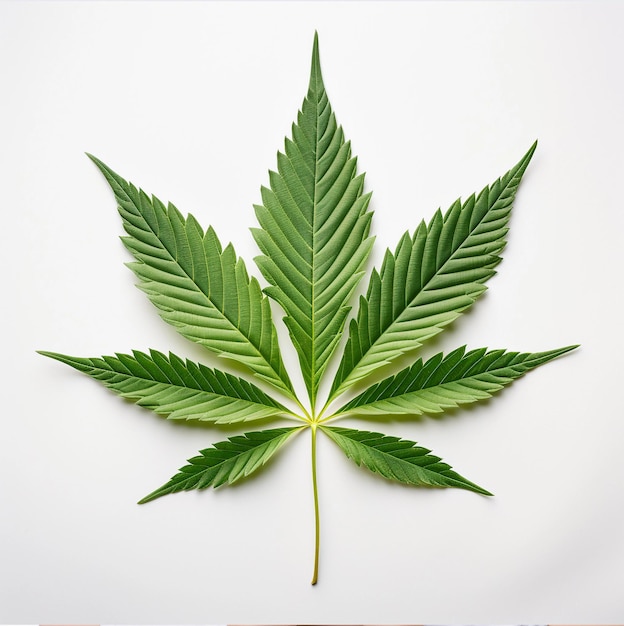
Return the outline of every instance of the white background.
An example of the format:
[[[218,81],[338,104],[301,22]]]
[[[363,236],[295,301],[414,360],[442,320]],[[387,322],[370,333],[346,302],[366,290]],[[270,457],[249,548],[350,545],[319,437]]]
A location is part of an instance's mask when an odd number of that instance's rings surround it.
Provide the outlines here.
[[[476,623],[615,622],[624,619],[624,412],[622,408],[622,231],[624,3],[586,2],[186,2],[5,2],[0,5],[0,167],[2,207],[2,411],[0,437],[0,622],[303,623]],[[167,480],[186,459],[227,435],[214,429],[173,424],[125,402],[73,370],[34,354],[37,348],[90,357],[150,347],[213,363],[161,321],[128,272],[113,196],[84,151],[98,156],[122,175],[215,228],[223,241],[233,241],[254,274],[253,207],[306,91],[313,30],[318,29],[327,92],[374,194],[375,263],[406,229],[491,182],[518,161],[536,137],[541,142],[517,196],[505,258],[486,295],[423,355],[464,345],[538,351],[580,342],[581,349],[532,373],[488,403],[438,419],[363,425],[415,440],[434,450],[463,474],[497,494],[490,499],[459,490],[419,490],[393,485],[355,466],[327,439],[318,443],[322,536],[320,583],[311,588],[313,524],[308,435],[299,436],[259,476],[235,488],[173,495],[141,507],[134,502]],[[298,367],[279,320],[288,366]]]

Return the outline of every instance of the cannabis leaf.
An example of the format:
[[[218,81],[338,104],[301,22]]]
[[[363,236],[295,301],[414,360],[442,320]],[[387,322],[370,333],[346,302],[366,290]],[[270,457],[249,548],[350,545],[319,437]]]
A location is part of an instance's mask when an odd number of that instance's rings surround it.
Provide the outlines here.
[[[371,384],[371,375],[387,369],[401,356],[408,356],[474,304],[500,261],[513,201],[536,144],[506,174],[465,201],[458,200],[443,214],[438,209],[431,221],[402,236],[394,252],[387,250],[381,268],[372,270],[368,288],[350,322],[346,344],[323,408],[317,411],[318,388],[343,336],[355,289],[364,274],[373,239],[369,235],[372,214],[368,209],[371,193],[363,193],[364,178],[330,106],[321,74],[318,41],[315,35],[308,92],[283,151],[277,154],[277,170],[269,172],[269,186],[261,189],[262,204],[255,207],[260,228],[251,229],[262,254],[254,260],[269,285],[263,290],[230,245],[223,247],[212,227],[204,231],[193,216],[183,217],[178,210],[132,185],[95,157],[89,155],[109,183],[116,199],[125,231],[124,244],[136,260],[129,265],[162,318],[184,336],[217,355],[243,365],[268,391],[239,376],[154,350],[90,358],[72,357],[53,352],[40,352],[94,378],[119,395],[171,420],[209,422],[217,427],[253,421],[293,420],[297,426],[251,431],[214,444],[193,457],[168,482],[139,501],[144,503],[174,492],[232,484],[252,474],[270,460],[289,439],[306,428],[311,431],[312,473],[315,514],[314,585],[318,575],[320,524],[316,466],[316,436],[321,431],[354,462],[387,479],[410,485],[441,488],[455,487],[486,495],[492,494],[454,471],[449,464],[415,442],[375,432],[337,427],[329,423],[344,417],[375,418],[394,415],[409,419],[489,398],[526,372],[578,347],[572,346],[535,353],[459,348],[446,355],[439,353]],[[308,408],[297,396],[283,362],[268,298],[280,304],[308,392]],[[330,407],[357,384],[364,389],[331,413]],[[282,402],[298,405],[294,411]]]
[[[536,147],[535,143],[517,165],[476,197],[472,195],[463,205],[458,199],[443,217],[439,209],[429,224],[421,223],[412,237],[406,232],[401,239],[394,254],[387,250],[380,272],[373,271],[366,297],[361,298],[357,318],[351,322],[348,342],[330,394],[330,400],[353,384],[404,353],[419,347],[427,339],[438,333],[475,302],[476,298],[486,290],[484,282],[494,274],[494,268],[502,259],[497,255],[504,247],[511,207],[517,188]]]
[[[458,487],[486,495],[492,494],[459,475],[438,457],[430,454],[430,450],[418,446],[413,442],[377,433],[337,427],[320,426],[321,430],[327,434],[345,453],[359,465],[364,465],[372,471],[378,473],[386,478],[407,484],[434,487]]]
[[[149,198],[146,193],[127,182],[96,158],[89,155],[102,172],[114,192],[127,236],[121,239],[137,260],[129,265],[141,282],[139,286],[159,310],[160,315],[183,335],[218,354],[242,362],[258,376],[294,398],[292,386],[282,362],[268,300],[262,293],[257,280],[249,278],[243,260],[238,258],[230,244],[224,250],[213,229],[204,232],[192,215],[185,220],[172,203],[166,206],[155,197]]]
[[[351,157],[350,143],[344,140],[343,130],[337,124],[326,94],[320,70],[318,41],[315,37],[309,91],[292,131],[292,139],[286,139],[284,153],[278,153],[278,172],[270,172],[271,189],[262,188],[263,206],[256,206],[256,215],[263,230],[253,229],[255,239],[265,255],[255,260],[270,285],[265,291],[280,304],[287,314],[284,319],[298,354],[313,413],[320,379],[338,343],[349,310],[348,301],[364,272],[363,267],[372,247],[372,239],[367,239],[372,213],[367,211],[371,194],[362,195],[364,175],[356,176],[356,159]]]
[[[251,383],[227,373],[210,369],[201,364],[183,360],[171,353],[169,357],[152,349],[149,355],[135,350],[132,355],[120,354],[91,359],[70,357],[50,352],[40,353],[65,363],[99,380],[107,387],[122,396],[171,419],[210,421],[219,424],[228,424],[272,417],[287,414],[288,410]]]
[[[227,441],[214,444],[212,448],[200,451],[201,456],[189,459],[189,465],[185,466],[167,483],[138,502],[141,504],[165,495],[183,490],[202,489],[210,486],[217,487],[224,484],[232,484],[254,472],[267,462],[290,437],[304,427],[291,427],[252,432],[231,438]]]

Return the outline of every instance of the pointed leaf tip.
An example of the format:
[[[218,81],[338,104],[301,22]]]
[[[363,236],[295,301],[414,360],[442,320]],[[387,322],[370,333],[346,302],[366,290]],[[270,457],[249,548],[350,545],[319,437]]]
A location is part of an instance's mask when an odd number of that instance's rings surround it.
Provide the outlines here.
[[[315,31],[313,46],[309,90],[314,93],[317,93],[324,88],[321,70],[318,39],[318,32]]]
[[[102,161],[98,158],[90,153],[85,152],[86,156],[92,161],[104,176],[110,183],[110,177],[115,177],[119,178],[119,175],[115,172],[108,166]]]
[[[510,172],[514,174],[514,176],[520,179],[522,178],[531,161],[536,150],[538,144],[538,140],[535,140],[528,150]]]
[[[85,152],[85,155],[93,162],[98,166],[103,163],[96,157],[92,154],[88,152]]]
[[[531,146],[527,154],[527,157],[531,158],[536,149],[538,144],[538,141],[537,138]]]
[[[536,150],[538,143],[536,139],[527,152],[522,158],[518,166],[522,173],[526,170]]]

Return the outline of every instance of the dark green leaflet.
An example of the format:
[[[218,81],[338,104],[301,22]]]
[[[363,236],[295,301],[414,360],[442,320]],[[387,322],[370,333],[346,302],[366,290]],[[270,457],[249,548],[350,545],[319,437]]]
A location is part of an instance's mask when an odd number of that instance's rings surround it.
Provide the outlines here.
[[[225,484],[232,484],[250,475],[264,465],[292,435],[300,431],[303,427],[291,427],[251,432],[216,443],[210,448],[200,451],[200,456],[189,459],[189,464],[183,467],[167,483],[144,498],[139,503],[145,503],[165,495],[185,490],[204,489],[210,486],[215,488]]]
[[[80,358],[45,352],[41,353],[63,362],[102,382],[105,386],[122,396],[171,419],[210,421],[220,425],[283,415],[289,411],[257,387],[242,379],[188,360],[184,361],[172,353],[168,356],[152,349],[149,355],[135,350],[132,355],[120,354],[98,358]]]
[[[285,321],[298,354],[305,383],[313,408],[321,378],[338,343],[350,308],[348,301],[364,272],[364,264],[371,250],[372,239],[367,239],[372,214],[367,211],[370,194],[362,194],[364,175],[356,175],[356,159],[351,157],[350,142],[345,142],[342,128],[338,126],[327,97],[321,74],[317,40],[315,40],[309,89],[296,123],[292,128],[292,139],[286,139],[284,153],[278,153],[278,171],[269,173],[271,188],[262,188],[262,206],[256,206],[256,214],[262,229],[253,229],[254,236],[264,255],[255,260],[270,285],[265,291],[280,304],[286,313]]]
[[[484,282],[494,274],[494,268],[501,260],[499,254],[505,245],[505,238],[513,200],[522,177],[536,148],[535,143],[517,165],[477,196],[472,196],[463,203],[457,200],[444,216],[438,211],[427,227],[423,221],[412,237],[405,232],[394,254],[387,250],[380,273],[373,271],[366,297],[361,297],[357,316],[350,324],[348,341],[330,395],[332,399],[361,379],[405,353],[415,349],[454,320],[486,290]]]
[[[465,352],[465,347],[461,347],[445,356],[440,352],[425,363],[421,359],[412,366],[372,386],[339,409],[335,415],[346,414],[364,417],[378,415],[419,415],[425,413],[438,413],[450,408],[488,398],[508,384],[530,370],[572,350],[577,346],[537,353],[521,353],[482,349]]]
[[[321,429],[358,465],[362,465],[388,479],[411,485],[431,487],[453,487],[465,489],[484,495],[493,495],[489,492],[454,472],[451,467],[425,448],[419,446],[414,442],[379,433],[327,426]]]

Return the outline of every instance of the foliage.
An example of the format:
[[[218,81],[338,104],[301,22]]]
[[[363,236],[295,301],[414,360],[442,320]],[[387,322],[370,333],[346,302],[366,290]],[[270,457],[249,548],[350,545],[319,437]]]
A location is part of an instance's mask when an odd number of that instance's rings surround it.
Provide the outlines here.
[[[318,40],[315,36],[308,93],[266,187],[261,188],[262,204],[255,207],[259,227],[252,232],[262,254],[255,260],[268,286],[263,290],[230,245],[223,247],[212,227],[204,231],[193,216],[183,217],[173,204],[165,204],[132,185],[95,157],[90,157],[107,180],[115,196],[126,233],[123,242],[135,259],[130,265],[143,289],[164,320],[186,337],[219,356],[242,365],[264,389],[236,375],[152,350],[99,358],[77,358],[50,352],[41,352],[84,372],[121,396],[172,420],[209,422],[217,426],[242,422],[292,420],[296,426],[250,431],[205,448],[164,485],[141,500],[141,504],[177,491],[229,485],[259,470],[294,435],[304,429],[311,431],[316,537],[313,583],[317,582],[319,543],[319,513],[316,474],[316,435],[321,431],[357,464],[394,481],[416,486],[461,488],[485,495],[492,494],[458,474],[444,461],[414,442],[374,432],[336,427],[332,422],[345,417],[375,418],[398,415],[408,419],[487,399],[528,371],[577,347],[531,353],[459,348],[446,355],[437,354],[379,380],[381,374],[405,355],[413,360],[415,350],[465,312],[484,291],[505,246],[511,209],[518,187],[535,150],[536,144],[506,174],[463,202],[457,200],[444,214],[438,210],[428,224],[423,221],[412,234],[405,232],[394,251],[387,250],[380,269],[374,269],[354,316],[345,330],[354,293],[363,276],[372,246],[370,193],[363,193],[364,181],[327,97],[319,64]],[[275,300],[285,312],[284,321],[299,359],[308,397],[308,407],[298,398],[284,366],[268,298]],[[345,334],[346,340],[329,393],[321,410],[317,410],[320,384]]]

